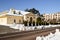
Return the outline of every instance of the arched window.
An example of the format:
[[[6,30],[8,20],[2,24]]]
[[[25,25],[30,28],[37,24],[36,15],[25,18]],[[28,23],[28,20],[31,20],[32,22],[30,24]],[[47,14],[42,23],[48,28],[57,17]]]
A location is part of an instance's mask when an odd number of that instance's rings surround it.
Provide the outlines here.
[[[30,21],[32,24],[32,17],[30,17]]]
[[[19,20],[19,23],[21,23],[21,20]]]
[[[16,20],[14,18],[14,23],[16,23]]]

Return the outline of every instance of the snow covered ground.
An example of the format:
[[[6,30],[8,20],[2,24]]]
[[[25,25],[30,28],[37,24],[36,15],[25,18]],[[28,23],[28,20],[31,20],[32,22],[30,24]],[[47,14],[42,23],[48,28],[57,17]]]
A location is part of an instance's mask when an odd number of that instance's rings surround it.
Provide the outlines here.
[[[56,29],[56,30],[55,34],[49,33],[51,34],[45,37],[43,35],[42,37],[38,36],[37,35],[36,40],[60,40],[60,34],[59,29]]]
[[[5,26],[9,26],[11,28],[16,29],[20,29],[18,30],[23,31],[34,30],[36,28],[33,26],[24,26],[24,24],[8,24]]]
[[[7,24],[4,26],[9,26],[11,28],[16,29],[20,29],[18,30],[23,31],[34,30],[35,28],[40,29],[42,29],[42,27],[47,28],[52,27],[56,27],[60,26],[60,25],[46,25],[34,26],[24,26],[24,24]]]

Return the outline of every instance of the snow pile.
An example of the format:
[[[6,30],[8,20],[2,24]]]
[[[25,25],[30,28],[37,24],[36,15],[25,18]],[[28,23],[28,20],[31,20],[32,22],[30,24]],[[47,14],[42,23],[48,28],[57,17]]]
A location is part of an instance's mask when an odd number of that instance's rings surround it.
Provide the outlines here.
[[[44,26],[42,25],[40,26],[35,27],[38,29],[40,29]]]
[[[52,27],[56,27],[60,26],[59,24],[57,25],[49,25]]]
[[[52,25],[47,25],[35,26],[24,26],[24,24],[8,24],[5,26],[10,26],[10,28],[18,29],[23,31],[34,30],[36,29],[34,28],[39,29],[41,29],[44,28],[42,29],[52,27]]]
[[[9,28],[19,29],[22,30],[20,29],[24,30],[22,29],[24,25],[25,24],[17,24],[13,23],[15,24],[7,24],[7,26],[11,27]]]
[[[56,29],[56,30],[55,34],[49,33],[51,34],[45,37],[44,36],[40,37],[41,36],[36,37],[36,40],[60,40],[60,34],[59,29]]]
[[[46,28],[55,27],[59,27],[60,25],[40,25],[42,26],[37,26],[38,29],[41,29],[42,27]]]
[[[15,29],[19,29],[21,31],[25,31],[34,30],[36,28],[33,26],[24,26],[24,24],[7,24],[7,26],[9,26],[11,28]]]
[[[31,27],[27,26],[25,27],[26,31],[30,30],[34,30],[36,28],[34,27],[33,27],[29,26]]]

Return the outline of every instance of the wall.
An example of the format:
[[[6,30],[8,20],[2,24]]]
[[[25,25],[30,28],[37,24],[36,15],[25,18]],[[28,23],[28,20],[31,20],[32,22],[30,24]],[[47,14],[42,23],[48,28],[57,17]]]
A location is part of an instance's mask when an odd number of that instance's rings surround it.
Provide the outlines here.
[[[10,24],[17,23],[18,24],[19,23],[23,23],[23,17],[21,16],[10,16],[12,15],[8,16],[7,21],[8,19],[7,23]],[[14,22],[15,19],[16,22]],[[19,22],[19,20],[20,20],[20,21]]]
[[[25,15],[26,17],[25,16],[26,21],[28,21],[29,22],[31,17],[32,17],[32,21],[35,21],[36,23],[36,15],[32,13],[27,14]]]
[[[4,17],[0,17],[0,25],[6,25],[7,23],[7,17],[5,15]]]

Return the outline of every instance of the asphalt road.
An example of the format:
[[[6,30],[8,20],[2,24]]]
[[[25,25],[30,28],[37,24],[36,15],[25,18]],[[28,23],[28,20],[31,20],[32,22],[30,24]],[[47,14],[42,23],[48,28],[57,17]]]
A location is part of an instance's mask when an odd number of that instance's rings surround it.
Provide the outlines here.
[[[4,37],[4,35],[2,36],[1,34],[0,39],[1,40],[36,40],[37,35],[38,36],[43,36],[41,35],[46,36],[50,34],[50,32],[55,33],[55,29],[58,29],[56,28],[60,29],[60,27],[56,27],[54,28],[48,28],[39,30],[29,31],[24,32],[26,31],[17,33],[14,34],[13,32],[13,35],[11,34],[8,35],[7,33]]]

